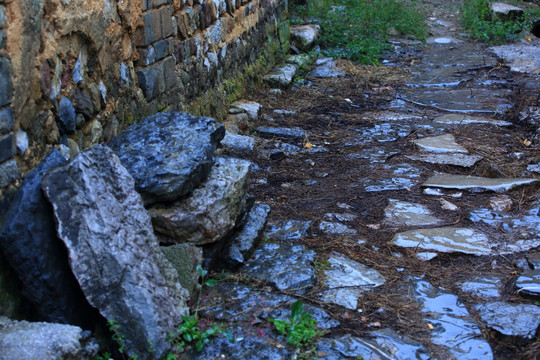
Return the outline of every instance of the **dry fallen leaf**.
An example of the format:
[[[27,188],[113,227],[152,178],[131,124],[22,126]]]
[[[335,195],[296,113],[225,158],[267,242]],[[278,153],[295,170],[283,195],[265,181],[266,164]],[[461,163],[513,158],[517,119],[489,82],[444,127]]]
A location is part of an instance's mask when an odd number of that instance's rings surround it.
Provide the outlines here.
[[[303,146],[307,149],[310,149],[312,146],[312,144],[308,142]]]
[[[434,328],[434,326],[430,323],[427,324],[427,325],[430,330],[433,330]]]

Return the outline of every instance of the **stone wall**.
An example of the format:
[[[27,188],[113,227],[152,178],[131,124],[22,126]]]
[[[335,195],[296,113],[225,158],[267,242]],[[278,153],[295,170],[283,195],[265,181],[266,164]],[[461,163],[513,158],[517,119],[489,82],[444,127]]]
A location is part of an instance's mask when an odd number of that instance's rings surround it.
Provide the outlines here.
[[[146,116],[165,109],[186,111],[199,115],[208,115],[220,118],[229,103],[273,63],[283,49],[288,49],[288,26],[284,18],[288,0],[0,0],[0,192],[0,217],[9,202],[9,196],[28,172],[37,164],[52,147],[63,144],[73,153],[97,143],[109,140],[125,128]]]

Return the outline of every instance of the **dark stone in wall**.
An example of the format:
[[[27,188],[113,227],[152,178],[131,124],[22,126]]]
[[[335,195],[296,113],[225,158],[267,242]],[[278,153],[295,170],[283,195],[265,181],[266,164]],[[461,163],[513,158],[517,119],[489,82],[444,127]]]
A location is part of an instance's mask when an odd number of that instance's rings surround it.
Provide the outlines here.
[[[18,166],[15,159],[12,159],[0,164],[0,188],[4,188],[8,186],[12,183],[19,178]]]
[[[11,61],[7,58],[0,58],[0,107],[3,107],[11,102],[12,92],[11,65]]]
[[[142,35],[141,44],[139,45],[145,46],[149,45],[154,42],[162,38],[162,32],[160,24],[160,10],[152,10],[147,13],[143,14],[143,22],[144,26]]]
[[[150,66],[144,69],[140,69],[136,71],[139,86],[142,90],[144,95],[147,100],[151,100],[161,93],[160,88],[163,84],[164,80],[162,70],[162,63],[155,63]]]
[[[12,109],[9,107],[4,109],[0,110],[0,135],[6,134],[6,133],[11,131],[13,127],[14,122],[13,119],[13,113]]]
[[[73,105],[69,99],[63,96],[62,97],[59,105],[58,114],[58,126],[61,132],[67,134],[71,134],[75,132],[76,128],[76,116],[75,109]]]
[[[90,95],[85,91],[77,88],[75,94],[74,101],[75,99],[75,113],[82,114],[87,121],[93,118],[94,111],[94,107]]]
[[[153,45],[156,60],[160,60],[164,58],[169,55],[170,55],[169,46],[169,39],[165,39],[157,42]]]
[[[42,162],[27,175],[21,187],[17,192],[5,217],[0,233],[0,245],[6,258],[14,269],[23,285],[22,294],[34,305],[42,319],[52,322],[75,324],[83,327],[86,323],[83,317],[93,315],[93,311],[87,303],[69,267],[66,249],[61,241],[57,238],[55,223],[50,203],[45,198],[41,189],[42,178],[46,172],[66,161],[58,150],[52,150]]]
[[[0,162],[3,162],[8,159],[12,157],[16,154],[16,149],[15,136],[11,133],[0,138]]]

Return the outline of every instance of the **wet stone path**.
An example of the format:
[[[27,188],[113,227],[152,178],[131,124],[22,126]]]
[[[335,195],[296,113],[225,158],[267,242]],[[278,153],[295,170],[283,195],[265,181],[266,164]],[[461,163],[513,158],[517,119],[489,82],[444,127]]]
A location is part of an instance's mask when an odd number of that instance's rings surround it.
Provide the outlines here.
[[[268,318],[289,318],[291,303],[300,298],[326,334],[317,341],[312,356],[323,359],[501,359],[534,358],[540,354],[540,342],[536,335],[540,320],[540,199],[538,188],[540,162],[534,117],[519,117],[528,89],[537,82],[536,74],[511,72],[491,50],[458,37],[458,16],[452,2],[431,0],[423,3],[434,15],[428,19],[433,36],[424,44],[402,39],[394,39],[395,52],[386,57],[381,68],[359,67],[344,61],[319,61],[311,76],[288,90],[259,92],[251,99],[262,105],[247,123],[255,149],[244,156],[253,161],[250,190],[258,202],[271,208],[262,242],[251,252],[243,252],[236,270],[216,287],[205,290],[202,316],[230,327],[239,342],[216,338],[201,353],[191,352],[188,357],[202,359],[291,359],[300,355],[276,333]],[[232,145],[224,152],[239,153]]]

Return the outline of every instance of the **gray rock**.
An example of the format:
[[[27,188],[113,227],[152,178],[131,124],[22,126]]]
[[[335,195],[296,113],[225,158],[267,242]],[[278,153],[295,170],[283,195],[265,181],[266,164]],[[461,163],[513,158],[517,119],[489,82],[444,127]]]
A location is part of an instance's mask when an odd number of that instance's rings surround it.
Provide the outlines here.
[[[311,71],[310,76],[317,78],[332,78],[341,77],[345,76],[345,72],[339,69],[332,58],[326,58],[324,59],[318,59],[315,63],[315,68]]]
[[[145,359],[149,358],[148,341],[152,342],[155,352],[153,356],[161,358],[169,351],[170,345],[166,340],[168,333],[174,330],[188,310],[186,305],[187,291],[179,285],[176,272],[161,252],[152,230],[150,218],[143,206],[141,196],[134,190],[134,180],[109,148],[101,145],[92,147],[80,153],[63,166],[53,169],[43,178],[42,187],[53,207],[58,226],[58,235],[67,247],[71,269],[90,304],[99,310],[108,321],[113,320],[118,326],[118,331],[126,336],[126,349],[129,354]]]
[[[265,231],[264,236],[272,239],[281,241],[298,240],[309,235],[311,225],[311,221],[291,220],[287,221],[283,221],[275,224],[268,224]]]
[[[392,149],[389,149],[385,147],[371,147],[364,149],[359,153],[352,153],[347,155],[346,158],[351,160],[364,159],[369,160],[370,163],[383,163],[389,158],[395,155],[399,154],[399,152]]]
[[[74,99],[75,103],[75,112],[83,115],[86,121],[92,119],[94,112],[94,106],[91,98],[89,94],[85,91],[77,88]]]
[[[75,132],[76,128],[76,115],[75,110],[70,100],[63,95],[59,104],[58,115],[58,119],[57,123],[60,130],[65,134],[71,134]]]
[[[468,155],[456,153],[446,154],[435,154],[428,153],[424,154],[420,154],[412,156],[408,155],[404,157],[413,160],[426,162],[434,164],[451,165],[465,167],[469,168],[473,166],[479,161],[483,159],[483,157],[478,155]]]
[[[320,29],[320,25],[313,25],[309,24],[307,25],[301,25],[291,26],[290,31],[290,35],[292,44],[298,49],[303,52],[307,52],[313,45],[315,41],[318,36]]]
[[[224,157],[218,157],[207,179],[185,199],[170,203],[159,203],[152,205],[149,209],[155,231],[172,238],[176,243],[190,242],[199,245],[213,243],[221,239],[229,233],[234,227],[237,219],[245,208],[245,204],[251,163],[246,160]]]
[[[527,260],[531,267],[536,270],[536,269],[540,269],[540,252],[532,252],[534,253],[527,254]]]
[[[16,321],[0,316],[0,348],[3,352],[0,356],[2,360],[36,360],[93,359],[97,354],[99,349],[94,339],[90,338],[90,333],[84,331],[80,328],[75,326],[51,323],[38,322]]]
[[[200,288],[199,281],[200,275],[197,269],[197,264],[202,266],[203,256],[202,248],[195,246],[194,244],[177,244],[169,246],[159,246],[166,258],[177,271],[180,284],[189,292],[191,296]]]
[[[470,315],[467,309],[457,296],[437,288],[425,281],[417,280],[406,289],[409,296],[420,304],[425,317],[424,320],[433,325],[433,329],[431,332],[431,340],[433,344],[446,348],[449,356],[447,358],[451,358],[463,360],[493,359],[493,354],[489,343],[483,338],[482,333],[476,322]]]
[[[422,138],[414,140],[413,141],[420,149],[425,151],[437,153],[468,153],[468,150],[456,143],[454,135],[449,134],[445,134],[439,136]]]
[[[319,225],[319,228],[321,231],[330,235],[356,235],[357,231],[356,230],[351,228],[344,224],[337,222],[321,221]]]
[[[426,250],[432,250],[440,252],[451,253],[456,252],[465,254],[480,255],[489,255],[492,251],[492,246],[484,233],[470,228],[446,227],[440,228],[431,228],[427,229],[411,230],[399,233],[394,236],[391,242],[395,245],[408,248],[416,248]]]
[[[6,187],[12,183],[19,178],[19,174],[17,162],[15,159],[11,159],[0,164],[0,188]]]
[[[146,205],[157,201],[172,201],[191,192],[195,188],[206,178],[214,161],[213,153],[225,133],[224,127],[217,124],[212,118],[197,117],[183,113],[173,113],[161,112],[146,118],[138,124],[132,126],[108,143],[118,156],[121,162],[135,179],[137,192],[140,192]]]
[[[236,267],[244,263],[250,256],[254,248],[258,245],[265,227],[270,209],[269,205],[260,204],[256,204],[250,211],[245,224],[236,234],[233,234],[232,239],[229,246],[226,248],[223,260],[231,267]]]
[[[516,341],[522,344],[533,338],[540,324],[540,307],[535,305],[517,304],[513,304],[502,302],[493,302],[475,305],[474,308],[478,313],[481,321],[504,336],[511,337],[511,341]]]
[[[0,135],[6,134],[12,130],[14,123],[13,115],[13,111],[11,107],[9,107],[4,109],[0,110]]]
[[[298,70],[297,66],[292,64],[284,64],[275,68],[268,74],[263,77],[263,81],[267,83],[269,86],[279,88],[284,87],[288,87],[292,82]]]
[[[512,123],[500,120],[491,119],[491,118],[482,117],[460,114],[445,114],[434,119],[434,123],[435,122],[448,125],[458,125],[481,124],[488,124],[498,126],[511,126]]]
[[[509,65],[511,70],[516,72],[537,74],[540,73],[540,65],[536,59],[540,58],[540,46],[518,43],[516,44],[509,44],[490,48],[490,50],[503,60]]]
[[[460,282],[457,284],[461,289],[462,291],[470,294],[476,296],[487,298],[498,298],[502,295],[501,292],[502,288],[503,280],[500,276],[494,275],[489,275],[487,276],[476,276],[467,280]]]
[[[262,247],[256,250],[251,258],[242,269],[242,273],[260,280],[267,281],[274,285],[278,290],[282,291],[286,290],[301,294],[305,293],[314,285],[316,278],[314,269],[312,265],[315,258],[315,252],[301,245],[297,245],[281,243],[265,243]]]
[[[389,205],[384,209],[385,217],[384,223],[389,225],[400,226],[425,226],[441,224],[444,221],[432,215],[431,211],[424,205],[407,202],[391,199],[389,199]]]
[[[16,137],[13,132],[2,137],[0,137],[0,162],[3,162],[11,158],[16,155],[17,151],[16,142]]]
[[[12,68],[11,61],[7,57],[2,57],[0,60],[0,108],[10,103],[13,93],[12,79],[11,72]]]
[[[24,154],[28,148],[29,147],[29,143],[28,136],[26,132],[20,129],[19,129],[16,134],[16,139],[17,149],[20,154]]]
[[[17,192],[5,217],[1,230],[0,245],[7,259],[21,281],[23,294],[37,309],[41,318],[51,322],[66,323],[85,325],[84,316],[86,311],[91,317],[93,313],[89,308],[76,280],[72,273],[68,263],[68,256],[64,245],[57,236],[55,222],[51,206],[45,198],[41,189],[42,177],[50,170],[66,162],[65,158],[57,150],[53,150],[26,176],[22,185]]]
[[[262,107],[259,103],[245,100],[240,100],[242,101],[237,101],[232,103],[229,109],[229,114],[233,114],[246,113],[251,121],[259,120],[258,119],[260,115]]]
[[[521,8],[511,5],[499,2],[491,3],[491,10],[494,14],[497,17],[504,21],[517,20],[523,16],[524,12]]]
[[[397,190],[409,190],[417,184],[417,180],[421,176],[422,170],[409,164],[404,163],[402,164],[386,164],[381,167],[372,166],[372,169],[376,169],[380,176],[369,178],[364,178],[360,180],[364,187],[365,191],[370,192],[390,191]]]
[[[369,333],[370,338],[366,339],[355,337],[348,334],[342,336],[338,338],[325,338],[319,341],[317,348],[320,354],[325,354],[318,359],[327,360],[340,360],[345,358],[343,357],[362,359],[382,359],[386,360],[403,359],[411,359],[426,360],[431,358],[429,352],[421,343],[402,335],[400,335],[390,329]]]
[[[519,294],[527,295],[531,296],[540,297],[540,269],[534,269],[536,270],[529,271],[521,274],[516,281],[515,285]]]
[[[240,135],[231,133],[232,132],[227,131],[221,143],[221,144],[225,150],[235,156],[251,156],[254,150],[255,140],[253,137]]]
[[[291,128],[275,127],[259,127],[255,130],[261,135],[271,137],[276,137],[288,139],[295,139],[300,140],[304,138],[309,133],[304,130],[298,127]]]
[[[377,271],[347,257],[341,254],[336,253],[332,253],[328,261],[330,265],[330,269],[324,271],[324,285],[329,289],[321,293],[321,299],[326,302],[334,303],[345,307],[352,310],[356,310],[359,298],[363,292],[382,285],[386,282],[385,278]]]
[[[503,179],[499,178],[490,178],[462,175],[457,175],[442,173],[436,173],[421,185],[425,187],[432,187],[450,189],[466,190],[479,192],[484,191],[504,192],[516,187],[524,185],[536,183],[540,179],[514,178]]]

